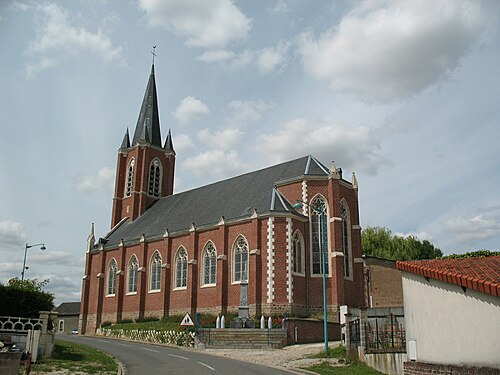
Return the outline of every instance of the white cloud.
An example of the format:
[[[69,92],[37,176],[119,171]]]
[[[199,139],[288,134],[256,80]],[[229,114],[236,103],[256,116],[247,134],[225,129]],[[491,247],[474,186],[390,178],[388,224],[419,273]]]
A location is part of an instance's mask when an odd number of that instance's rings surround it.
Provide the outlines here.
[[[183,168],[191,171],[199,177],[216,177],[221,178],[233,176],[241,172],[247,168],[246,164],[240,160],[236,151],[232,150],[225,152],[221,150],[211,150],[199,154],[193,157],[189,158],[183,162]]]
[[[220,48],[233,41],[246,38],[251,28],[251,21],[229,0],[214,0],[210,1],[200,0],[140,0],[139,5],[147,14],[150,25],[163,27],[167,29],[173,29],[177,34],[186,39],[187,45],[209,48]]]
[[[194,147],[194,145],[191,139],[188,135],[182,134],[180,134],[175,136],[175,142],[174,147],[176,151],[181,153],[190,149]]]
[[[173,115],[181,124],[188,124],[199,120],[211,112],[208,106],[200,100],[190,96],[183,99],[177,107]]]
[[[37,13],[37,22],[35,22],[36,36],[35,40],[30,45],[25,54],[33,59],[27,66],[27,75],[29,79],[42,71],[58,65],[60,61],[79,56],[85,53],[89,53],[99,55],[106,63],[114,61],[124,63],[121,47],[114,47],[110,39],[99,30],[95,33],[91,33],[82,27],[76,27],[70,24],[69,16],[67,12],[54,3],[48,3],[34,7]]]
[[[291,42],[281,42],[274,48],[266,48],[258,52],[257,64],[261,73],[265,74],[269,73],[274,70],[278,67],[283,65],[285,60],[285,55],[291,45]]]
[[[262,113],[274,107],[274,103],[267,102],[260,100],[255,101],[232,101],[228,104],[228,108],[230,113],[226,121],[233,126],[242,126],[260,120],[262,117]]]
[[[295,119],[286,123],[276,132],[260,135],[261,148],[276,162],[310,154],[324,161],[336,160],[337,167],[350,167],[372,175],[377,173],[378,168],[383,164],[388,162],[380,152],[380,139],[374,130],[367,127],[343,127],[321,123],[315,123],[302,119]]]
[[[19,248],[23,247],[26,240],[26,235],[22,224],[18,222],[10,221],[0,221],[0,249],[11,248]]]
[[[479,207],[464,209],[458,209],[448,214],[444,221],[444,228],[456,244],[473,244],[499,236],[500,236],[500,206],[491,206],[489,207]]]
[[[212,51],[207,51],[200,55],[196,57],[196,61],[197,60],[209,63],[220,62],[231,60],[235,57],[235,53],[231,51],[225,50],[210,50]]]
[[[62,251],[52,250],[48,244],[46,251],[31,251],[29,257],[30,262],[35,263],[39,266],[42,265],[52,265],[77,266],[81,265],[76,256],[70,253]]]
[[[77,192],[90,192],[100,190],[102,189],[113,192],[114,184],[115,171],[108,167],[102,167],[98,172],[97,176],[77,176],[74,181],[74,187]]]
[[[424,231],[419,231],[421,232],[410,232],[406,233],[398,232],[394,233],[395,236],[403,237],[407,237],[411,236],[416,238],[421,241],[426,240],[430,242],[433,240],[434,236],[428,232]]]
[[[213,147],[217,147],[223,149],[228,149],[230,148],[240,141],[244,133],[240,130],[235,128],[226,128],[218,131],[212,132],[211,133],[209,129],[205,129],[198,132],[198,138],[203,142],[208,145]]]
[[[328,81],[332,89],[354,94],[366,102],[387,102],[410,97],[451,74],[459,65],[461,60],[471,49],[486,26],[486,18],[480,2],[465,0],[434,0],[431,7],[427,2],[415,0],[366,0],[356,7],[342,19],[338,27],[330,29],[317,38],[310,33],[303,34],[298,46],[302,57],[305,71],[316,79]]]
[[[290,10],[284,0],[277,0],[275,6],[271,8],[267,8],[267,10],[273,13],[285,13],[290,11]]]

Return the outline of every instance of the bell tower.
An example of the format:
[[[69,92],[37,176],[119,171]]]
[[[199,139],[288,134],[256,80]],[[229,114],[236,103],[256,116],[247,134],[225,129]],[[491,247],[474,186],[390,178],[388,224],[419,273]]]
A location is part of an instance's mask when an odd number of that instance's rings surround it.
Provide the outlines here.
[[[118,153],[112,214],[111,229],[126,217],[132,221],[141,215],[155,202],[159,199],[173,194],[175,159],[175,155],[170,129],[163,146],[161,144],[161,137],[155,78],[155,72],[153,63],[133,137],[131,143],[129,133],[127,129]]]

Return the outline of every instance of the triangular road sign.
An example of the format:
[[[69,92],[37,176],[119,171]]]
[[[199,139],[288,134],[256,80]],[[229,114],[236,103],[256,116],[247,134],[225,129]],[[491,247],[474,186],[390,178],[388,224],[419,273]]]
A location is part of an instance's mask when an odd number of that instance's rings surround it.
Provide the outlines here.
[[[187,313],[180,324],[182,326],[194,326],[194,324],[189,314]]]

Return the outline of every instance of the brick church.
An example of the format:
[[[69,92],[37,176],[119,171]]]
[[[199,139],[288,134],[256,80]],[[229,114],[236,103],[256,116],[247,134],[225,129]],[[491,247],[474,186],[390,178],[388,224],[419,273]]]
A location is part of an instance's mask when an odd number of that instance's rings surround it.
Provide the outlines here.
[[[358,208],[358,185],[353,173],[351,181],[344,180],[341,169],[326,167],[312,156],[306,156],[194,189],[174,194],[175,163],[176,155],[170,130],[163,143],[160,128],[154,68],[153,64],[133,137],[126,132],[118,152],[111,230],[96,242],[93,225],[87,243],[85,273],[83,279],[80,320],[81,332],[91,334],[104,322],[200,312],[215,315],[237,311],[240,303],[240,285],[247,282],[249,311],[251,316],[282,314],[320,316],[323,308],[322,251],[325,250],[326,289],[329,320],[338,321],[339,306],[362,307],[364,298],[363,267]]]

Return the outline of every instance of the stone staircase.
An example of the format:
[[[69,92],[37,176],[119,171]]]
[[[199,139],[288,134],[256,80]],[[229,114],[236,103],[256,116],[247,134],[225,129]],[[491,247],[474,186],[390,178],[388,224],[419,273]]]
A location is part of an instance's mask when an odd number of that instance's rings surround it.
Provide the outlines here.
[[[286,344],[286,332],[281,329],[216,329],[212,328],[210,329],[201,329],[197,332],[196,339],[196,345],[200,347],[211,348],[219,348],[224,349],[228,348],[241,349],[274,349],[283,348]]]

